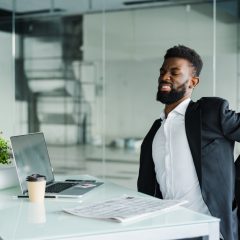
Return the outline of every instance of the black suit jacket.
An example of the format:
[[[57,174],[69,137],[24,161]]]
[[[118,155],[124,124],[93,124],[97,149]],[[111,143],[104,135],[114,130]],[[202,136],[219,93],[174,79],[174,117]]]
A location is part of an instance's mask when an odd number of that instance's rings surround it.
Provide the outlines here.
[[[212,215],[221,219],[220,226],[221,233],[225,240],[238,240],[237,225],[238,223],[235,205],[235,171],[234,158],[233,154],[235,141],[240,141],[240,114],[233,111],[229,110],[227,101],[220,98],[211,97],[213,98],[202,98],[196,102],[191,101],[186,111],[185,118],[185,123],[186,133],[197,174],[201,190],[203,199]],[[149,132],[144,139],[141,147],[140,164],[138,180],[138,191],[161,198],[163,198],[160,191],[161,187],[157,184],[152,153],[152,142],[155,135],[161,124],[161,119],[155,121]]]

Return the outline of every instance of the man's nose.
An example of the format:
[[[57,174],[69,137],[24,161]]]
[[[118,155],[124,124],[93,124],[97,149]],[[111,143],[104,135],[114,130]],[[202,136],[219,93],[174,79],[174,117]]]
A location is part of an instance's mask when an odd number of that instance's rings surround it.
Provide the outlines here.
[[[164,72],[166,73],[162,73],[159,78],[159,80],[170,80],[171,77],[169,72]]]

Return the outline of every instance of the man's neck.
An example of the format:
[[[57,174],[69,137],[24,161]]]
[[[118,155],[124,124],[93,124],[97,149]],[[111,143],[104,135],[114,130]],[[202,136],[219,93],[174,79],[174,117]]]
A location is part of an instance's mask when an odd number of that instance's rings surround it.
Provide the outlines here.
[[[175,103],[165,105],[164,111],[166,119],[168,115],[173,109],[174,109],[182,102],[191,96],[186,96],[176,102],[173,102]]]

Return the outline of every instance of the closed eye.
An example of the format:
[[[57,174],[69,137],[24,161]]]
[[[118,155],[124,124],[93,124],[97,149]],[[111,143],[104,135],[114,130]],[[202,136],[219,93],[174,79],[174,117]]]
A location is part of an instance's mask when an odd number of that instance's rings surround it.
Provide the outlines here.
[[[180,72],[171,72],[171,75],[174,76],[180,75]]]

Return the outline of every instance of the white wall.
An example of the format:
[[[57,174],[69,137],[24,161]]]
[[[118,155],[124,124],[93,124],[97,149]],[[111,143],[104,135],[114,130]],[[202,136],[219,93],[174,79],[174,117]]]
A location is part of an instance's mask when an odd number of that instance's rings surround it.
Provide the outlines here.
[[[195,89],[193,96],[194,100],[204,96],[212,96],[213,92],[213,23],[212,18],[206,16],[187,8],[180,6],[181,7],[160,8],[108,13],[104,16],[100,14],[84,15],[84,60],[88,61],[97,62],[100,66],[103,61],[102,48],[104,39],[106,52],[106,70],[105,75],[106,97],[106,135],[109,140],[119,137],[143,137],[155,118],[158,117],[163,106],[155,101],[155,97],[157,88],[157,80],[159,69],[162,63],[162,58],[167,48],[177,44],[183,44],[196,49],[202,57],[204,62],[204,67],[201,76],[201,81],[199,87]],[[216,58],[217,66],[217,82],[216,95],[227,98],[232,106],[236,108],[237,81],[236,44],[237,34],[236,24],[228,24],[217,21],[217,54]],[[103,102],[100,95],[96,106],[100,107]],[[101,130],[100,128],[94,130],[97,135]],[[105,39],[101,37],[105,31]],[[99,78],[104,75],[100,71]],[[106,23],[103,29],[102,23]]]
[[[14,74],[12,55],[12,37],[10,33],[0,32],[0,51],[1,55],[0,60],[0,73],[1,71],[0,78],[0,107],[1,111],[0,116],[1,114],[0,121],[0,131],[3,131],[4,136],[8,137],[13,134],[14,130],[15,106],[14,83],[13,72]]]
[[[16,135],[22,133],[26,133],[27,129],[27,107],[26,102],[15,102],[15,91],[14,68],[14,61],[12,47],[12,34],[5,32],[0,32],[0,51],[1,55],[0,60],[0,107],[1,111],[0,126],[0,131],[2,131],[4,136],[8,138],[13,135]],[[18,57],[18,37],[16,34],[15,38],[16,50],[15,56]]]

